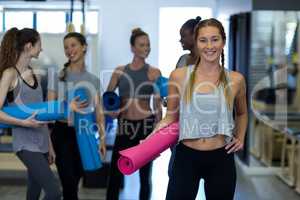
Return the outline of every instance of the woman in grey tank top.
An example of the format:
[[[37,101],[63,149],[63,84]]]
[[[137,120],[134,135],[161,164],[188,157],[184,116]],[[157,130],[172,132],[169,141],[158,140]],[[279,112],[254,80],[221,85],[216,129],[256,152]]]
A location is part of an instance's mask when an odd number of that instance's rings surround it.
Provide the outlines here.
[[[6,32],[1,43],[0,54],[0,107],[2,108],[6,100],[9,105],[15,105],[33,103],[39,103],[43,101],[43,96],[40,83],[29,64],[32,58],[38,58],[41,48],[41,42],[39,33],[32,29],[26,28],[19,30],[15,27]],[[35,114],[24,120],[22,120],[9,116],[0,110],[0,121],[3,123],[14,125],[12,129],[13,141],[13,149],[19,158],[27,168],[28,178],[27,193],[26,200],[38,200],[42,189],[45,194],[44,200],[58,200],[61,196],[59,185],[50,168],[49,164],[52,164],[55,157],[49,137],[49,131],[47,125],[43,122],[35,120]]]
[[[104,117],[100,97],[100,79],[86,70],[85,61],[85,57],[88,46],[86,39],[82,34],[75,32],[71,32],[66,35],[63,40],[64,46],[64,51],[68,61],[58,75],[54,73],[48,84],[48,99],[51,100],[57,99],[64,100],[68,98],[68,92],[74,90],[79,87],[84,87],[88,92],[89,98],[89,102],[80,102],[78,107],[74,100],[71,104],[71,108],[76,111],[80,111],[81,108],[88,106],[96,112],[96,122],[99,129],[100,138],[99,153],[104,160],[106,153],[106,149],[104,125]],[[79,152],[75,128],[70,124],[65,121],[56,121],[56,122],[51,133],[51,137],[56,155],[56,163],[63,190],[63,198],[66,200],[78,200],[78,190],[79,182],[83,174],[83,169]]]
[[[200,179],[204,179],[206,200],[213,200],[224,199],[228,200],[233,199],[235,190],[236,180],[236,174],[233,153],[238,151],[243,148],[247,122],[246,90],[244,77],[239,72],[230,72],[224,69],[224,55],[223,50],[226,39],[225,31],[222,25],[218,20],[212,18],[199,22],[195,29],[194,41],[197,46],[199,57],[195,65],[174,70],[171,74],[169,81],[169,93],[167,113],[165,118],[156,126],[156,130],[178,120],[180,128],[179,135],[179,142],[176,146],[175,158],[169,181],[166,200],[194,200],[197,195]],[[235,121],[233,121],[233,108],[235,111]]]
[[[148,135],[153,129],[155,123],[161,119],[161,103],[159,94],[156,94],[154,88],[154,82],[161,74],[159,69],[152,67],[145,61],[150,52],[150,43],[148,34],[138,28],[133,30],[130,40],[131,50],[134,55],[132,62],[124,66],[118,67],[113,73],[107,89],[109,91],[113,91],[118,88],[119,93],[121,100],[121,108],[119,111],[112,113],[108,113],[113,117],[118,117],[118,130],[114,146],[110,169],[109,181],[106,198],[108,200],[114,200],[119,198],[119,191],[123,176],[117,166],[117,161],[119,157],[119,151],[136,145]],[[140,189],[139,200],[149,200],[151,196],[151,169],[152,165],[150,162],[149,164],[140,169]],[[151,108],[150,101],[153,96],[153,111]]]

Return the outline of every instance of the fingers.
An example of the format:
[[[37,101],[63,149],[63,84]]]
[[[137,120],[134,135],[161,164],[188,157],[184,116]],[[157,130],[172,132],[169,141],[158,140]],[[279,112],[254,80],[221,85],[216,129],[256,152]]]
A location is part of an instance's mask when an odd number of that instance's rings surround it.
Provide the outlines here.
[[[49,165],[52,165],[53,164],[55,160],[55,156],[51,155],[48,156],[48,161]]]
[[[243,149],[243,144],[239,139],[233,138],[233,140],[224,148],[229,151],[227,151],[228,154],[234,152],[236,152],[242,149]]]
[[[78,101],[80,98],[79,94],[78,96],[76,96],[71,100],[74,101]]]
[[[38,113],[38,111],[34,111],[31,116],[30,116],[26,119],[34,119]]]
[[[54,123],[52,122],[46,121],[42,121],[34,120],[34,122],[42,126],[43,125],[47,125],[49,123]]]
[[[104,160],[106,155],[106,147],[105,146],[101,146],[99,151],[101,159]]]
[[[84,101],[80,101],[79,104],[79,108],[83,108],[88,106],[89,104],[87,100],[82,100]]]

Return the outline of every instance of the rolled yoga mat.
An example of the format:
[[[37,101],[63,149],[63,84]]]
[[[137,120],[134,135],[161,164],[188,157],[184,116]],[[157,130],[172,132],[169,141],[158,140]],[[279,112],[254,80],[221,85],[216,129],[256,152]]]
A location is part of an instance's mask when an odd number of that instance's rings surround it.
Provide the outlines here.
[[[161,76],[157,78],[155,82],[156,89],[157,89],[160,94],[161,97],[163,98],[168,96],[168,78]]]
[[[95,112],[93,108],[87,108],[82,110],[86,113],[84,114],[74,112],[74,122],[76,133],[77,141],[81,158],[82,164],[85,171],[91,171],[96,170],[102,167],[102,162],[99,154],[98,141],[97,137],[98,135],[98,130],[96,120]],[[79,96],[79,101],[86,100],[88,101],[87,91],[83,88],[77,88],[74,93],[74,97]]]
[[[103,103],[105,110],[110,111],[115,111],[119,109],[120,107],[120,103],[121,105],[120,97],[114,92],[108,91],[103,94]]]
[[[86,171],[99,169],[102,165],[100,157],[98,150],[97,131],[95,127],[96,123],[95,116],[95,111],[84,114],[74,113],[74,123],[76,131],[79,150],[83,167]],[[36,119],[42,121],[49,121],[67,119],[69,115],[68,103],[65,101],[51,101],[47,102],[35,103],[29,104],[4,107],[2,111],[14,117],[21,119],[25,119],[32,115],[35,112],[37,112]],[[69,92],[70,95],[68,100],[74,99],[70,97],[73,97],[79,96],[79,100],[84,100],[88,98],[86,89],[82,88],[77,88],[73,93]],[[0,124],[0,128],[8,128],[14,126],[7,124]]]
[[[141,143],[136,146],[123,150],[119,152],[121,156],[118,161],[118,167],[121,172],[126,175],[131,174],[145,165],[149,162],[153,160],[160,155],[160,153],[177,143],[179,134],[179,125],[177,121],[157,131]]]
[[[49,101],[47,102],[35,103],[19,105],[9,106],[3,107],[2,111],[9,115],[19,119],[25,119],[29,117],[35,112],[37,113],[35,117],[36,120],[43,121],[50,121],[66,119],[67,117],[66,111],[67,107],[67,106],[66,102],[60,101]],[[0,128],[10,128],[15,126],[8,124],[0,123]]]

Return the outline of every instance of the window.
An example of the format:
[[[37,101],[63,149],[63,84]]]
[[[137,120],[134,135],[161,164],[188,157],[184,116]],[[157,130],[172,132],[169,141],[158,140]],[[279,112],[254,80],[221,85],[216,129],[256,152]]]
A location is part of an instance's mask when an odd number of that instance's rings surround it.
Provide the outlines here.
[[[33,12],[29,11],[6,11],[5,14],[5,29],[7,30],[13,27],[17,27],[18,29],[27,28],[33,28]]]
[[[0,10],[0,32],[3,32],[3,12],[4,11]]]
[[[65,21],[66,15],[64,11],[38,11],[37,14],[37,30],[41,33],[62,33],[66,31],[66,19]]]
[[[35,28],[41,33],[63,33],[66,31],[67,23],[66,16],[69,11],[61,10],[37,10],[33,11],[15,10],[17,9],[12,10],[8,8],[3,10],[0,5],[0,31],[3,31],[4,27],[5,31],[13,27],[17,27],[19,29],[26,28],[24,27],[31,28]],[[85,15],[85,28],[87,33],[98,34],[98,11],[87,11]],[[83,22],[83,19],[81,11],[73,11],[73,22],[75,29],[75,31],[80,32],[81,30],[80,28]],[[3,27],[3,11],[4,13],[4,17],[5,21]]]
[[[98,12],[96,11],[90,11],[86,13],[85,24],[86,31],[87,33],[91,33],[95,34],[98,33]],[[83,21],[82,13],[79,11],[75,11],[73,14],[73,22],[76,31],[80,31],[81,30],[80,27],[82,25]]]
[[[92,33],[94,34],[98,33],[98,12],[96,11],[91,11],[87,13],[86,20],[86,28],[88,33]]]

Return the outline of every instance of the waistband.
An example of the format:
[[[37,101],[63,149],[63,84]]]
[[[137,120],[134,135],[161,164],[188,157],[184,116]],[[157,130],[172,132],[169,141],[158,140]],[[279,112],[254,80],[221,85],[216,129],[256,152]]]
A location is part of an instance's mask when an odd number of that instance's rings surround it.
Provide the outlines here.
[[[146,121],[147,120],[154,120],[155,119],[155,115],[151,115],[147,117],[146,118],[134,120],[132,119],[121,118],[121,117],[117,119],[120,121],[131,123],[142,123]]]
[[[179,142],[177,146],[178,148],[182,148],[182,149],[191,153],[195,153],[209,155],[213,156],[214,155],[226,153],[227,155],[227,149],[226,151],[225,146],[211,150],[200,150],[189,147],[184,144],[182,143],[184,142]]]

